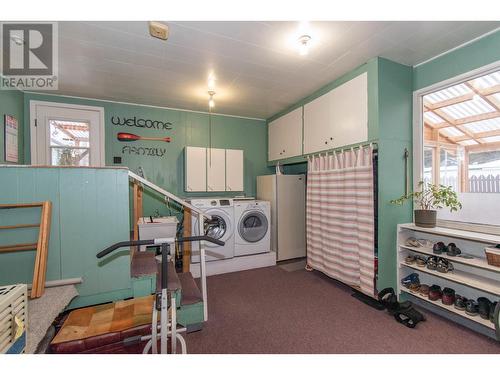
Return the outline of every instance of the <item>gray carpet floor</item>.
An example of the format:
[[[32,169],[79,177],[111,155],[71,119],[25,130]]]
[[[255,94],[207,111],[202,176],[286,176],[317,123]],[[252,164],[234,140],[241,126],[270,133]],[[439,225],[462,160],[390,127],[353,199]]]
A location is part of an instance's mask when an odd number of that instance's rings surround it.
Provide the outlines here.
[[[412,330],[398,323],[384,311],[378,311],[353,298],[349,288],[315,271],[297,270],[290,273],[277,266],[208,277],[209,320],[201,331],[187,334],[188,353],[409,353],[500,353],[500,343],[424,310],[427,321],[419,324],[417,328]]]

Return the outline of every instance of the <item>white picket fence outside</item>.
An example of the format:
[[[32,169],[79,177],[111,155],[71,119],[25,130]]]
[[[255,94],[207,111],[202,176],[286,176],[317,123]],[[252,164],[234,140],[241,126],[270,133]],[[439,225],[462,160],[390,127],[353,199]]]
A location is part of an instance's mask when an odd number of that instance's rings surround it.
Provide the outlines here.
[[[469,192],[474,193],[500,193],[500,175],[495,176],[491,174],[487,176],[483,175],[477,176],[471,176],[469,179]]]

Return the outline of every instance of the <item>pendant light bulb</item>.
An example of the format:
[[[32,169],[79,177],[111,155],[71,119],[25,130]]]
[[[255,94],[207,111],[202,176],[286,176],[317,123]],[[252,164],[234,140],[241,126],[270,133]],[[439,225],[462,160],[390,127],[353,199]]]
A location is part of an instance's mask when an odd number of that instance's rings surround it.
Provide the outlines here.
[[[215,106],[215,103],[213,98],[211,97],[209,100],[209,107],[212,108]]]

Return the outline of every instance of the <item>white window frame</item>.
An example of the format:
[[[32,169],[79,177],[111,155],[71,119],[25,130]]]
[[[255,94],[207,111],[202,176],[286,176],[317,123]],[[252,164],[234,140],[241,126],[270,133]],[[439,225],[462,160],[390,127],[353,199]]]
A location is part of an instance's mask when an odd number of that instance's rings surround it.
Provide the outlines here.
[[[98,112],[99,116],[99,148],[100,152],[99,165],[97,166],[90,165],[90,167],[105,167],[105,123],[104,108],[102,107],[82,105],[54,102],[41,101],[37,100],[30,100],[30,139],[31,161],[32,165],[38,165],[38,155],[37,134],[38,128],[36,125],[36,106],[38,105],[52,107],[64,108],[80,110],[84,110]],[[78,169],[78,166],[74,167]]]
[[[423,97],[428,94],[447,88],[472,79],[492,73],[500,69],[500,60],[496,62],[486,65],[468,72],[439,82],[420,89],[413,92],[413,190],[418,189],[418,183],[423,177],[423,152],[424,148],[423,123],[423,112],[421,109],[423,106]],[[490,233],[498,233],[499,226],[492,225],[474,224],[458,221],[438,220],[438,225],[446,227]]]

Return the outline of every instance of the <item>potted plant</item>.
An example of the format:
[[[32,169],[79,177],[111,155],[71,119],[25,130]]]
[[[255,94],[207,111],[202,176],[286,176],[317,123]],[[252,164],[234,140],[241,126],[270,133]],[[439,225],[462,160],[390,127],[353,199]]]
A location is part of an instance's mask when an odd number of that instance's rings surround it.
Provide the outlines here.
[[[436,226],[437,209],[445,207],[449,208],[451,212],[456,211],[462,208],[462,204],[459,201],[456,193],[451,186],[436,185],[420,181],[418,185],[420,190],[390,201],[394,204],[401,205],[407,200],[413,199],[415,204],[414,214],[415,218],[415,225],[422,227],[432,228]]]

